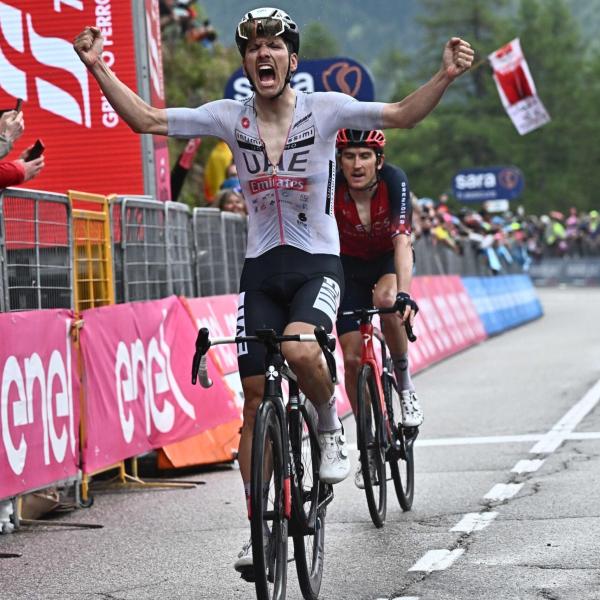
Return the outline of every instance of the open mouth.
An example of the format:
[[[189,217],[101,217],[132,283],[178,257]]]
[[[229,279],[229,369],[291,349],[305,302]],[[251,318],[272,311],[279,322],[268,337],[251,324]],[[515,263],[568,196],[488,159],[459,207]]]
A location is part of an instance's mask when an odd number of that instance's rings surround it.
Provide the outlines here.
[[[275,82],[275,72],[272,66],[268,65],[261,65],[258,69],[258,78],[262,84],[270,84]]]

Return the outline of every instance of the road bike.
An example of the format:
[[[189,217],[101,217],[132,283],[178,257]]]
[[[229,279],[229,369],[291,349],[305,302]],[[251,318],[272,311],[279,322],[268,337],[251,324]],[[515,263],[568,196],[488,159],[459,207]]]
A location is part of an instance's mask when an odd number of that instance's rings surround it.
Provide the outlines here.
[[[395,313],[399,309],[395,306],[386,308],[357,309],[343,312],[342,316],[351,316],[360,320],[360,333],[362,337],[361,362],[357,384],[357,443],[359,451],[365,492],[371,519],[376,527],[382,527],[385,521],[387,508],[387,466],[388,462],[397,498],[404,512],[411,509],[414,495],[414,461],[413,446],[418,434],[418,427],[403,427],[399,388],[394,375],[393,363],[381,331],[373,325],[372,320],[375,315]],[[409,341],[417,340],[407,321],[405,327]],[[380,363],[378,363],[374,342],[374,338],[380,342]]]
[[[261,600],[284,600],[286,595],[288,552],[288,537],[292,537],[295,563],[302,595],[306,600],[317,600],[323,575],[325,522],[327,506],[333,499],[333,487],[319,480],[319,471],[321,452],[318,440],[316,411],[299,390],[296,377],[282,355],[281,346],[282,342],[317,342],[324,354],[332,381],[337,381],[334,353],[335,339],[318,326],[313,334],[279,335],[272,329],[257,330],[254,336],[241,336],[210,339],[207,328],[199,330],[192,369],[192,384],[199,378],[203,388],[211,385],[206,366],[206,354],[212,345],[231,343],[261,343],[266,347],[264,396],[257,412],[253,434],[251,466],[251,488],[248,512],[251,528],[253,559],[253,572],[246,574],[245,579],[254,581],[257,598]],[[287,404],[282,386],[283,378],[288,382]]]

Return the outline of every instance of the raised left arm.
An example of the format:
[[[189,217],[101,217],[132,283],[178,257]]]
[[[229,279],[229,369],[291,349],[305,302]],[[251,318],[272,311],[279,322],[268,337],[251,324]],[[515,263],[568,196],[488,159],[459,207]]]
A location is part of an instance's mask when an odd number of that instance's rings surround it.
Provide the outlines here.
[[[399,128],[408,129],[413,127],[430,113],[436,107],[449,85],[458,77],[469,69],[473,62],[474,52],[469,43],[457,37],[453,37],[446,44],[443,51],[442,64],[439,70],[429,81],[405,98],[399,102],[387,104],[383,110],[383,128]]]

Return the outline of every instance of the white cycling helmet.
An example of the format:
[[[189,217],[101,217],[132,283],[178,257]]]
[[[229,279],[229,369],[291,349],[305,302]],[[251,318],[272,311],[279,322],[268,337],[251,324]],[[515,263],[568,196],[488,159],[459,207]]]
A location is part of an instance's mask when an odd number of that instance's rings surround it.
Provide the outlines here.
[[[243,58],[247,43],[250,38],[255,35],[276,36],[281,36],[285,41],[289,43],[292,52],[298,54],[299,50],[299,30],[297,25],[286,12],[280,9],[270,7],[256,8],[246,13],[237,26],[235,37],[236,43]]]

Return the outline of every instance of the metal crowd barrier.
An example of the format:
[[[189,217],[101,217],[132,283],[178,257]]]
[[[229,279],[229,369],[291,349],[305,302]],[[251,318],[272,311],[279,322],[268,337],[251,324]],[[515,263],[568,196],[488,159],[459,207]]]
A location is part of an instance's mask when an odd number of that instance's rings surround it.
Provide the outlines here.
[[[2,311],[30,310],[48,308],[71,308],[73,304],[72,250],[73,245],[71,209],[66,195],[20,189],[9,188],[0,193],[0,254],[2,258],[1,271]]]
[[[117,295],[117,301],[124,302],[157,299],[174,294],[195,296],[195,285],[192,266],[193,262],[190,222],[190,211],[186,205],[178,203],[156,201],[146,197],[122,197],[112,197],[112,223]]]
[[[212,208],[195,208],[192,213],[186,205],[174,202],[159,202],[147,196],[112,196],[108,198],[72,192],[75,204],[72,210],[65,195],[8,188],[0,196],[0,311],[63,307],[86,308],[116,302],[158,299],[174,294],[190,296],[208,296],[237,293],[247,242],[247,217]],[[423,236],[415,241],[416,275],[456,274],[482,276],[491,274],[487,256],[474,244],[465,239],[460,254],[429,236]],[[520,265],[499,255],[502,273],[522,272]]]
[[[196,257],[196,280],[198,284],[198,293],[202,296],[218,295],[238,292],[239,282],[247,240],[247,217],[230,213],[224,213],[215,208],[196,208],[193,212],[193,222],[194,242]]]

